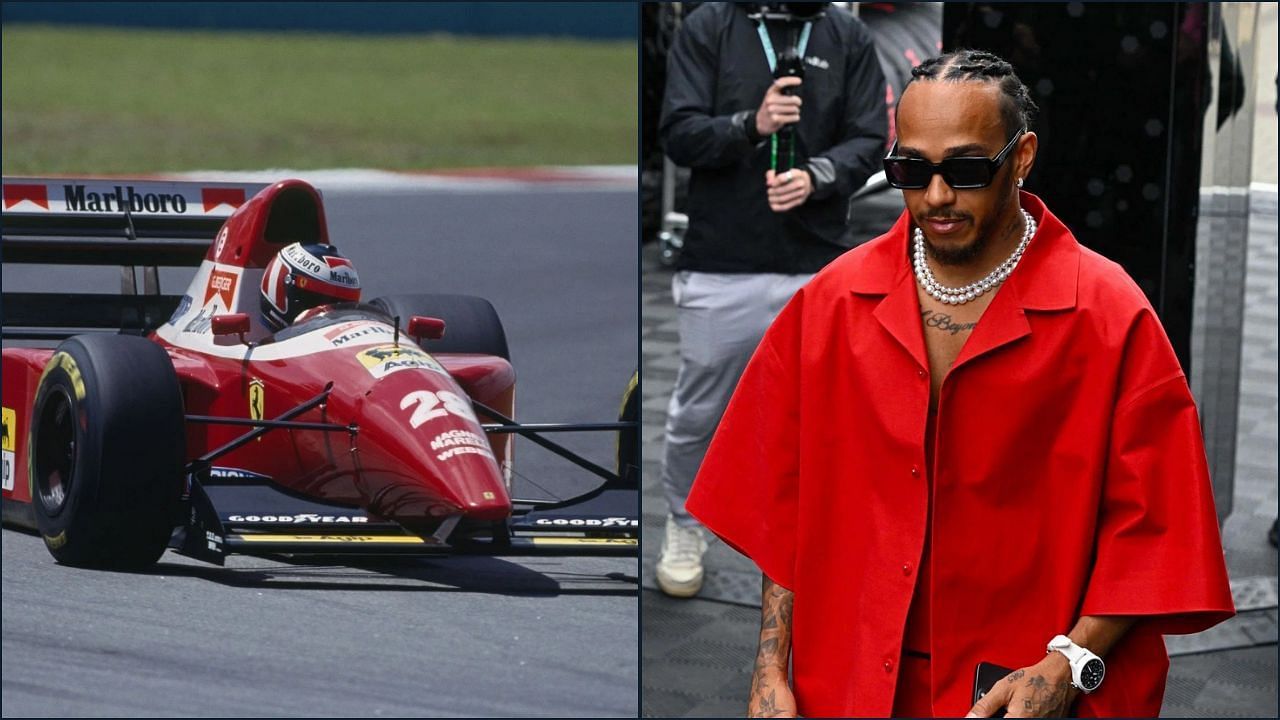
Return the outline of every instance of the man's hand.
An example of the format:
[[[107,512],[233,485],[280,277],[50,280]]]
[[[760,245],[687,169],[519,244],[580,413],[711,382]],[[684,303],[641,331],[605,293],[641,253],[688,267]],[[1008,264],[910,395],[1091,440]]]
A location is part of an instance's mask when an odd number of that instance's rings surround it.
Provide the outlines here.
[[[773,170],[766,171],[767,196],[770,207],[774,212],[784,212],[803,204],[813,191],[812,180],[808,172],[802,169],[796,168],[776,175]]]
[[[784,125],[799,122],[801,101],[799,96],[788,95],[783,92],[786,88],[797,87],[803,82],[799,77],[784,77],[778,79],[769,87],[755,116],[756,128],[761,137],[766,137],[775,133]]]
[[[759,669],[754,673],[749,701],[748,718],[797,718],[797,709],[793,693],[788,684],[785,671],[775,668]]]
[[[975,704],[966,717],[990,717],[1003,708],[1007,708],[1007,717],[1065,717],[1080,691],[1073,686],[1070,665],[1061,653],[1055,652],[1046,655],[1045,659],[1035,665],[1017,670],[995,684],[993,688]]]

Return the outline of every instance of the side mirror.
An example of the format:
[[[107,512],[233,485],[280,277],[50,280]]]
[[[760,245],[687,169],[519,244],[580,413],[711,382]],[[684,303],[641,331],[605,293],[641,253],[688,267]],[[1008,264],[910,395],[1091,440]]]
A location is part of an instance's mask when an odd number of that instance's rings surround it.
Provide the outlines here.
[[[445,323],[443,319],[415,315],[410,318],[408,325],[408,334],[418,340],[426,339],[437,340],[443,337],[445,332]]]
[[[251,329],[249,314],[243,313],[215,315],[211,320],[211,328],[214,335],[219,337],[229,335],[238,335],[242,344],[246,342],[244,335]]]

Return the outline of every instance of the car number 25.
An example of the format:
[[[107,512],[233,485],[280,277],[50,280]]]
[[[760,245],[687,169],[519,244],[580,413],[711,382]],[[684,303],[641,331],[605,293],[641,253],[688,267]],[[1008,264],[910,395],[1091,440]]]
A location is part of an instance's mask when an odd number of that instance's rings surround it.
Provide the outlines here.
[[[437,391],[418,390],[406,394],[399,403],[402,410],[417,404],[409,420],[412,428],[416,429],[428,421],[452,414],[474,422],[478,421],[468,401],[456,394],[447,390]]]

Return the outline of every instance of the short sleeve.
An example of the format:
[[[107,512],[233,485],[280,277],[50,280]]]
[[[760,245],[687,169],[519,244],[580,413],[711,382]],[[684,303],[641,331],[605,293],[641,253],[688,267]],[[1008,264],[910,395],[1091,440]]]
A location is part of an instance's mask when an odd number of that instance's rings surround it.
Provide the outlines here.
[[[794,589],[794,575],[798,503],[799,351],[800,319],[804,290],[800,291],[783,310],[765,335],[748,364],[719,425],[686,502],[686,509],[729,545],[753,560],[765,575],[782,586]]]
[[[1102,493],[1095,561],[1080,615],[1131,615],[1147,617],[1164,635],[1198,632],[1229,618],[1234,612],[1200,426],[1193,397],[1158,321],[1148,313],[1141,318],[1126,350],[1125,371],[1113,421]]]

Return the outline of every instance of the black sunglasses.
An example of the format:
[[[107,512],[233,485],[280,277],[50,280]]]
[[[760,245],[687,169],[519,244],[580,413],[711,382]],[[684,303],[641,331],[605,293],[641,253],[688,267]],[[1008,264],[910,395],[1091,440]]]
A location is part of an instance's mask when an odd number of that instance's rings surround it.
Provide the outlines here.
[[[1005,147],[994,158],[978,157],[952,157],[935,164],[921,158],[894,156],[898,146],[896,141],[888,156],[882,160],[887,181],[891,186],[901,189],[923,189],[929,185],[934,174],[941,174],[945,182],[954,189],[975,189],[989,186],[1019,139],[1027,131],[1025,126],[1016,132]]]

